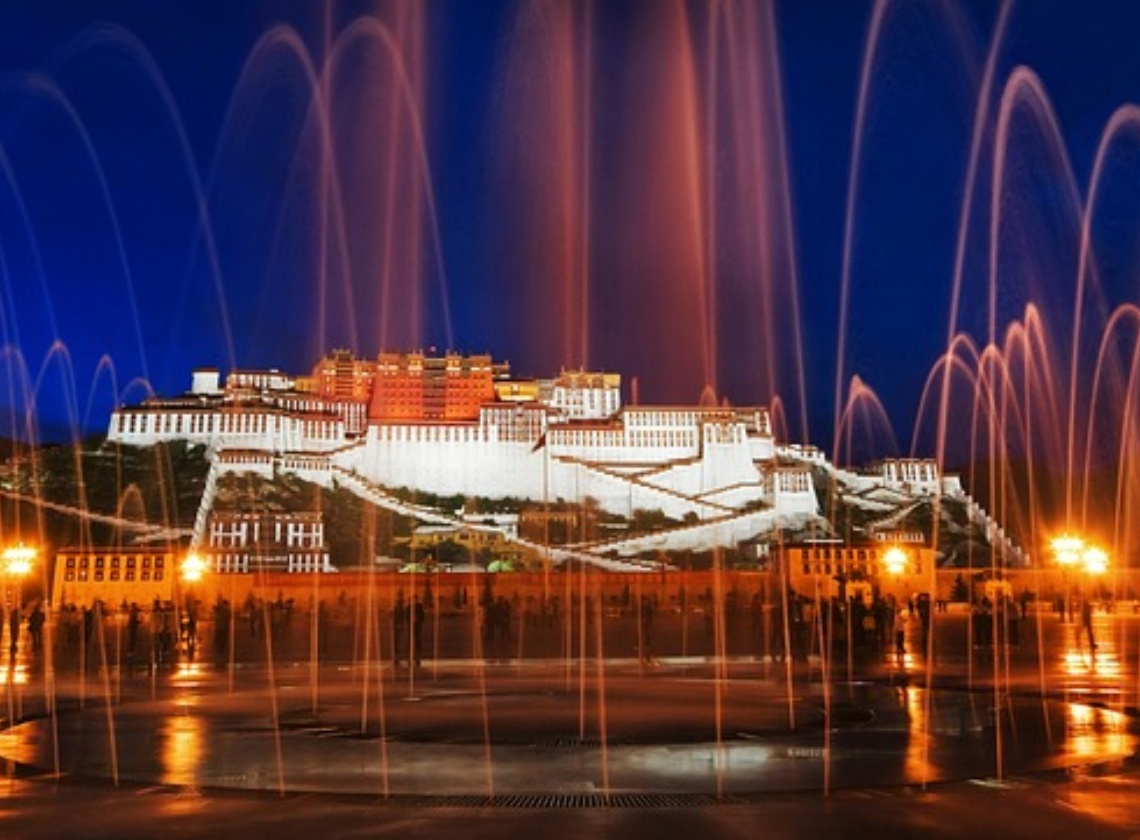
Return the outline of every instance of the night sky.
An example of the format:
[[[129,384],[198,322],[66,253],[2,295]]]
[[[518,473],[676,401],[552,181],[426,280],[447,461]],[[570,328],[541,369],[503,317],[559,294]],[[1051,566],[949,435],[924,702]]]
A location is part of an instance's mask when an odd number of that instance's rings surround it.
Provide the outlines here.
[[[1068,359],[1082,202],[1102,133],[1116,108],[1140,100],[1140,3],[1048,0],[1013,4],[994,65],[956,307],[953,270],[975,112],[1000,8],[997,4],[886,3],[859,135],[854,125],[873,4],[838,0],[675,4],[659,0],[585,4],[430,0],[421,4],[152,0],[129,2],[0,0],[0,336],[7,349],[4,434],[25,434],[29,416],[42,440],[104,429],[111,404],[185,390],[193,366],[308,368],[326,349],[455,349],[504,357],[520,375],[551,375],[564,366],[618,370],[639,402],[778,403],[786,435],[834,449],[837,375],[869,385],[885,412],[891,431],[868,411],[856,431],[872,454],[909,451],[924,382],[955,332],[982,344],[1039,305],[1056,358]],[[1094,228],[1101,274],[1092,308],[1104,313],[1137,298],[1137,133],[1131,130],[1117,143]],[[1038,81],[1047,99],[1010,106],[995,280],[991,280],[990,224],[999,102],[1016,74]],[[862,141],[847,269],[844,260],[853,146]]]

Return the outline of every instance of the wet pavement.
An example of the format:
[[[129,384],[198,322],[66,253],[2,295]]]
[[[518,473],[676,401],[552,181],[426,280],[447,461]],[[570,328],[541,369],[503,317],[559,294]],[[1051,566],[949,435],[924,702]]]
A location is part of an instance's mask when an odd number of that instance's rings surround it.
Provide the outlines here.
[[[1134,721],[1125,711],[1038,696],[934,687],[894,680],[831,684],[793,680],[792,691],[752,663],[731,663],[727,671],[697,662],[660,662],[648,674],[632,662],[610,662],[580,674],[549,663],[473,665],[454,661],[414,675],[406,669],[341,668],[322,671],[243,669],[231,684],[228,673],[190,667],[160,682],[140,678],[119,687],[118,701],[109,705],[93,694],[83,704],[62,685],[56,710],[7,729],[0,738],[0,755],[34,770],[123,783],[313,794],[456,798],[588,794],[603,800],[620,795],[727,796],[932,784],[1001,775],[1031,775],[1123,761],[1138,749]]]
[[[1033,650],[972,651],[952,630],[938,633],[933,668],[916,652],[852,666],[832,660],[828,681],[818,658],[792,666],[762,658],[663,657],[649,663],[627,659],[434,660],[417,669],[374,663],[321,664],[292,662],[217,668],[198,662],[130,673],[114,667],[46,674],[35,662],[15,663],[4,689],[3,717],[14,722],[0,737],[7,781],[0,783],[0,836],[235,836],[253,831],[285,838],[325,834],[497,836],[540,828],[543,836],[738,836],[844,836],[872,831],[885,836],[1140,836],[1137,769],[1137,619],[1101,617],[1095,651],[1059,625]]]

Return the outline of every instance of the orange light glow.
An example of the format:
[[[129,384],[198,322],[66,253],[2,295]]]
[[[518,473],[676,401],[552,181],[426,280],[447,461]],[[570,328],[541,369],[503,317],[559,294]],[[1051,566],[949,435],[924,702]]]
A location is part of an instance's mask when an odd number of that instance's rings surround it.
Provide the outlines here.
[[[6,574],[16,577],[23,577],[30,573],[37,551],[34,547],[19,544],[5,549],[0,556],[4,563]]]
[[[905,571],[908,564],[907,552],[896,546],[887,550],[884,554],[882,559],[886,572],[893,576],[901,574]]]

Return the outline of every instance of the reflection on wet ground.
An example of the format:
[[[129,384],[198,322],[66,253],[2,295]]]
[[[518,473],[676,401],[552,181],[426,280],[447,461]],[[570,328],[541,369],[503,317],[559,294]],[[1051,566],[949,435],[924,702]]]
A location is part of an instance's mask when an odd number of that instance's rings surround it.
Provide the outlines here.
[[[1096,624],[1096,647],[1060,620],[1040,624],[1030,642],[998,650],[970,648],[968,626],[945,617],[936,626],[933,667],[917,640],[902,654],[852,668],[815,657],[793,665],[760,657],[575,660],[430,660],[421,669],[393,668],[391,662],[327,663],[283,661],[221,669],[200,660],[184,660],[156,670],[114,668],[53,672],[20,655],[3,672],[1,718],[19,722],[0,734],[0,754],[14,773],[191,789],[447,800],[458,796],[500,802],[505,797],[652,794],[708,797],[715,801],[754,794],[902,789],[946,782],[1072,775],[1083,768],[1125,766],[1138,752],[1137,674],[1140,619],[1101,617]]]
[[[61,714],[33,719],[7,730],[0,744],[2,756],[40,770],[125,782],[285,792],[438,796],[637,791],[721,795],[912,785],[997,776],[1019,776],[1123,760],[1137,751],[1135,719],[1117,709],[1022,694],[918,686],[897,680],[836,684],[825,698],[819,683],[795,684],[791,695],[760,666],[739,666],[727,682],[710,666],[660,664],[648,678],[635,667],[610,666],[603,680],[567,681],[564,670],[541,665],[473,667],[466,663],[425,671],[414,684],[394,669],[366,682],[361,669],[343,668],[323,673],[315,706],[306,671],[284,672],[269,689],[269,672],[248,669],[231,691],[229,675],[208,670],[177,673],[161,685],[147,680],[129,686],[120,705],[61,703]]]

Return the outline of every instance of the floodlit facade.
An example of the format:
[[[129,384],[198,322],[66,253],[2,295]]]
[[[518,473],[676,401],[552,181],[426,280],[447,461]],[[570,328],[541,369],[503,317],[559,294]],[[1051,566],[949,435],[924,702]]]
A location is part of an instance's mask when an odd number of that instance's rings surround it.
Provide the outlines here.
[[[106,548],[64,548],[57,552],[54,565],[51,602],[56,605],[73,604],[90,604],[98,601],[115,608],[122,603],[148,604],[154,601],[168,601],[173,597],[176,556],[172,549],[110,547]]]
[[[603,509],[626,515],[638,509],[659,509],[671,517],[707,520],[729,517],[742,510],[777,509],[782,515],[815,516],[816,496],[804,468],[778,464],[768,409],[684,406],[622,407],[619,374],[565,370],[552,380],[510,380],[507,366],[485,356],[382,354],[374,360],[361,360],[339,350],[318,363],[311,376],[292,378],[277,371],[234,371],[224,381],[208,368],[195,372],[191,390],[181,397],[150,400],[113,411],[108,438],[114,442],[144,446],[175,439],[205,445],[212,453],[259,452],[284,461],[305,455],[306,477],[327,484],[346,474],[380,488],[406,487],[423,493],[576,502],[591,498]]]
[[[323,519],[319,512],[232,512],[214,511],[209,514],[205,544],[201,552],[215,572],[242,574],[257,571],[270,571],[290,573],[333,572],[325,539]]]

